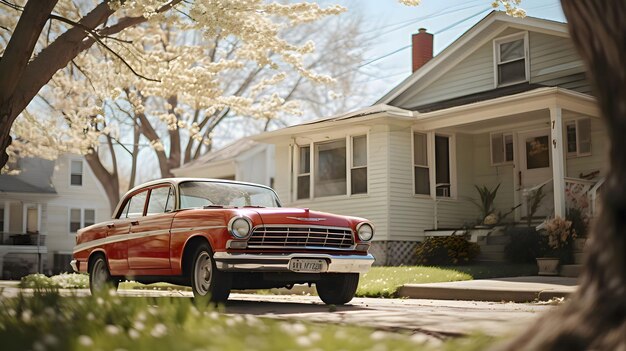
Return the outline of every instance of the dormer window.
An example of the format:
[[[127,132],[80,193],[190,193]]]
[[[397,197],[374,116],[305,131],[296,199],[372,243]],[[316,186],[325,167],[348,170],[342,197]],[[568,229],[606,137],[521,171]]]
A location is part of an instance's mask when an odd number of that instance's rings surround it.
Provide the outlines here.
[[[529,80],[529,68],[527,55],[528,49],[528,36],[526,32],[517,34],[494,40],[494,50],[495,66],[494,68],[496,87],[510,85],[523,82]]]

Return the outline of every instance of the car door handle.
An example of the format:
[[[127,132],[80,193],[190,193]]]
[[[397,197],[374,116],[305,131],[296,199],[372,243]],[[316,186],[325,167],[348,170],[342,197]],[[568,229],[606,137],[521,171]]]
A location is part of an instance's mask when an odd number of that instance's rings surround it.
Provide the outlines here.
[[[139,225],[139,221],[131,221],[131,225]]]
[[[111,229],[115,227],[115,225],[111,223],[109,224],[107,224],[107,228]]]

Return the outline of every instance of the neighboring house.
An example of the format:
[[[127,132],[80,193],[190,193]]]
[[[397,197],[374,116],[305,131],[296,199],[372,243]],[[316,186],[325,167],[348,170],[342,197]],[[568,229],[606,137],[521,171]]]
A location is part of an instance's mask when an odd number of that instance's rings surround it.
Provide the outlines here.
[[[0,175],[0,276],[4,279],[15,279],[32,272],[57,273],[71,270],[69,263],[75,242],[76,233],[78,229],[110,218],[110,209],[106,195],[82,156],[74,155],[62,155],[55,162],[36,158],[25,158],[19,160],[16,168],[21,172],[17,175]]]
[[[171,171],[178,177],[195,177],[233,180],[256,183],[266,185],[272,187],[274,182],[275,167],[274,164],[274,146],[253,141],[247,138],[243,138],[232,143],[219,150],[208,153],[189,163]]]
[[[413,74],[380,99],[376,105],[349,113],[262,134],[253,140],[276,145],[276,170],[275,188],[285,204],[368,218],[377,226],[372,250],[379,264],[406,264],[412,261],[416,243],[431,235],[477,222],[478,210],[470,200],[479,198],[474,185],[492,187],[501,185],[495,202],[497,210],[505,213],[522,203],[509,217],[519,222],[528,216],[527,197],[540,187],[547,194],[533,219],[555,214],[564,216],[568,207],[578,207],[592,216],[597,191],[607,170],[607,137],[581,61],[569,37],[566,24],[534,18],[514,18],[499,12],[492,12],[435,57],[431,57],[433,36],[422,29],[413,36]]]

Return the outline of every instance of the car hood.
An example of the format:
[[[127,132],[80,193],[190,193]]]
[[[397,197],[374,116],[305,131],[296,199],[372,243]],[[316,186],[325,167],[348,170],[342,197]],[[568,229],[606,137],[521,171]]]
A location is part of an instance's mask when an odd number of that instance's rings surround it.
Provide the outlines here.
[[[352,227],[354,222],[360,220],[357,218],[338,215],[316,211],[311,211],[307,209],[291,208],[259,208],[254,210],[261,218],[263,223],[266,225],[278,224],[283,225],[299,225],[322,226],[345,227]]]

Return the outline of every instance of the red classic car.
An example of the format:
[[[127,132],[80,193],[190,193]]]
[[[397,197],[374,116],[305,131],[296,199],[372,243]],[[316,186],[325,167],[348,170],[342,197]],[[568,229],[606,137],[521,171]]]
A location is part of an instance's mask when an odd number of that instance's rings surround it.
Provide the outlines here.
[[[295,284],[314,284],[321,299],[328,304],[345,304],[353,298],[358,284],[359,273],[368,271],[375,259],[368,251],[374,232],[372,224],[366,219],[342,216],[296,208],[282,208],[276,194],[271,188],[254,184],[231,181],[204,179],[172,178],[153,181],[130,190],[120,201],[111,220],[79,230],[71,264],[75,272],[89,272],[91,293],[110,287],[116,288],[121,279],[132,279],[143,283],[162,282],[191,286],[194,296],[208,296],[215,301],[225,301],[232,289],[263,289],[279,287],[291,287]]]

